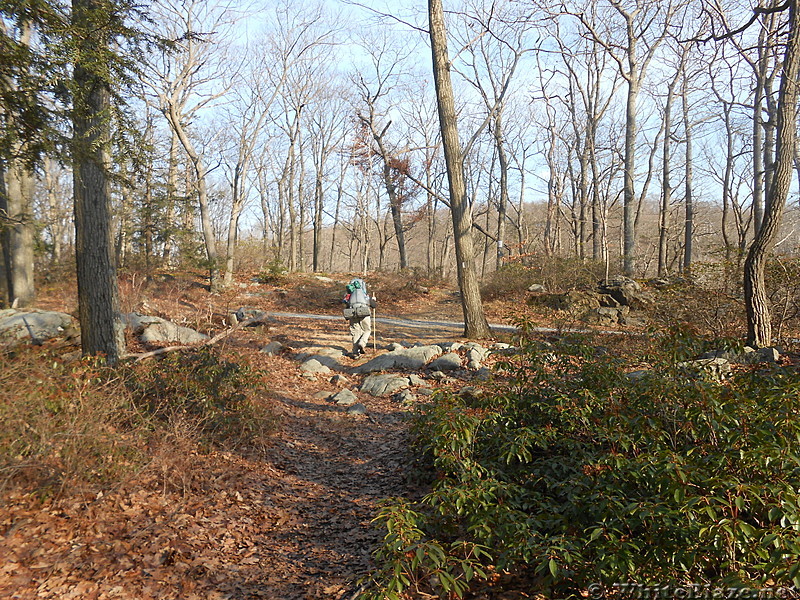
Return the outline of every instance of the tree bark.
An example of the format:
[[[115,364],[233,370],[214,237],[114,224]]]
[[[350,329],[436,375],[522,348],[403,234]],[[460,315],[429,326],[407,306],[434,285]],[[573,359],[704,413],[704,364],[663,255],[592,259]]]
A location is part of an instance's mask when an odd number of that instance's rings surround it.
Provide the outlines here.
[[[34,186],[34,176],[30,169],[18,160],[11,160],[4,174],[5,182],[5,192],[0,200],[0,212],[7,220],[3,227],[3,247],[7,271],[8,301],[9,305],[23,307],[31,305],[35,298],[34,271],[34,220],[32,211]]]
[[[464,172],[464,160],[458,134],[454,95],[452,87],[442,0],[429,0],[428,5],[432,60],[439,118],[450,192],[450,209],[453,227],[458,279],[465,325],[464,335],[469,338],[485,338],[491,334],[482,305],[474,261],[474,243],[472,235],[472,212],[468,202]]]
[[[35,298],[34,275],[34,229],[33,208],[34,174],[31,166],[25,163],[24,157],[30,153],[30,144],[23,134],[17,133],[11,142],[7,160],[0,167],[0,176],[5,180],[0,188],[0,242],[4,261],[6,292],[9,305],[21,307],[31,305]],[[0,112],[4,126],[12,130],[22,131],[22,117],[16,109],[10,109]],[[19,89],[17,82],[10,76],[0,76],[0,93],[30,96],[32,92]],[[30,24],[24,23],[20,26],[19,43],[23,46],[30,46],[32,31]]]
[[[692,155],[693,151],[692,136],[692,125],[690,121],[688,99],[688,79],[684,78],[684,86],[682,103],[685,138],[685,216],[684,239],[684,252],[682,268],[683,272],[687,274],[691,272],[693,248],[694,224],[693,180]]]
[[[789,2],[789,33],[783,63],[777,109],[776,160],[771,185],[767,190],[768,200],[761,227],[757,232],[744,264],[744,292],[748,327],[747,342],[756,347],[768,346],[772,343],[771,312],[764,283],[764,272],[767,256],[773,247],[791,183],[793,161],[795,152],[798,92],[798,73],[800,69],[800,44],[797,36],[800,31],[800,16],[796,0]]]
[[[86,355],[103,354],[110,365],[116,363],[125,352],[124,329],[120,316],[118,286],[113,253],[112,225],[108,170],[110,162],[110,85],[92,61],[98,49],[110,44],[107,33],[97,25],[100,20],[97,16],[100,8],[94,0],[72,0],[72,25],[81,44],[78,50],[73,76],[73,182],[76,242],[77,279],[82,351]]]
[[[178,109],[173,102],[169,102],[164,113],[191,162],[196,180],[202,230],[209,270],[210,292],[218,292],[222,286],[216,240],[212,225],[208,202],[207,170],[202,158],[196,150],[183,125]]]

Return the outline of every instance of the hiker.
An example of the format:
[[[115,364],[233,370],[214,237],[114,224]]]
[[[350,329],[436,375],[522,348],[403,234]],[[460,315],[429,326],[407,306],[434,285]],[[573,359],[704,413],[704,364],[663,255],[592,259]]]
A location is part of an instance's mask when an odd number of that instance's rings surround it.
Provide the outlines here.
[[[344,317],[349,321],[349,328],[353,345],[352,356],[357,357],[365,352],[371,331],[371,307],[376,306],[376,300],[368,294],[365,282],[361,278],[356,278],[346,285],[346,293],[342,302],[347,306],[343,310]]]

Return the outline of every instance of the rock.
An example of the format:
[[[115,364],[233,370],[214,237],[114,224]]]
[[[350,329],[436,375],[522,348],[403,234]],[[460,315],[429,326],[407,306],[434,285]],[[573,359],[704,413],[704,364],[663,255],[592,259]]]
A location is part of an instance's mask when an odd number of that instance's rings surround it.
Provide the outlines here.
[[[399,343],[393,342],[387,346],[387,349],[391,352],[403,350],[406,349],[404,348],[406,347]]]
[[[332,373],[331,369],[317,360],[312,358],[305,361],[299,367],[300,371],[307,374],[316,375],[328,375]]]
[[[437,391],[431,388],[421,388],[417,390],[417,393],[422,396],[431,396]]]
[[[722,358],[734,364],[748,365],[768,363],[777,363],[780,359],[780,353],[777,348],[771,347],[765,347],[757,350],[746,345],[741,352],[724,349],[716,350],[704,353],[697,360],[705,359]]]
[[[77,321],[71,316],[65,313],[51,311],[6,309],[0,312],[0,339],[7,341],[22,341],[27,340],[37,344],[49,339],[72,334],[77,332]]]
[[[450,371],[462,368],[462,360],[460,355],[454,352],[450,352],[436,359],[430,363],[429,368],[430,368],[436,371]]]
[[[343,375],[339,374],[337,374],[330,378],[330,383],[335,384],[345,384],[349,383],[349,379]]]
[[[198,332],[193,329],[187,327],[179,326],[173,323],[162,319],[161,322],[157,322],[148,324],[138,337],[143,343],[164,343],[169,342],[184,345],[189,345],[199,343],[208,339],[207,335]]]
[[[399,369],[418,370],[422,368],[431,360],[443,353],[439,346],[418,346],[414,347],[395,351],[380,355],[357,367],[353,371],[356,373],[368,373],[378,371],[385,371]]]
[[[539,284],[531,284],[527,289],[528,292],[537,293],[546,293],[547,289],[545,285]]]
[[[274,320],[269,314],[268,312],[258,309],[250,307],[239,307],[231,316],[235,318],[234,322],[242,322],[249,319],[255,320],[249,326],[256,326],[265,324]]]
[[[413,386],[420,386],[427,387],[428,383],[416,374],[411,374],[408,376],[409,384]]]
[[[718,358],[699,359],[678,363],[678,367],[684,371],[689,377],[708,376],[717,380],[721,380],[731,373],[731,364],[726,358],[716,357]]]
[[[545,306],[555,310],[566,311],[576,314],[582,314],[594,308],[600,308],[599,295],[595,293],[577,290],[571,290],[563,294],[545,294],[533,296],[528,299],[528,304]]]
[[[465,346],[459,342],[445,342],[436,344],[441,348],[443,352],[456,352]]]
[[[399,403],[404,404],[409,404],[415,402],[417,399],[416,395],[409,389],[405,389],[393,395],[392,396],[392,400]]]
[[[340,362],[344,355],[341,349],[329,347],[308,347],[294,355],[293,359],[303,362],[313,359],[326,366],[331,369],[335,369],[341,366]]]
[[[351,406],[347,409],[347,413],[351,415],[363,415],[367,414],[367,409],[362,403],[358,403]]]
[[[651,376],[652,372],[646,369],[641,369],[626,373],[624,376],[628,380],[633,382],[645,380]]]
[[[326,391],[318,391],[312,395],[312,398],[320,400],[326,400],[330,398],[331,398],[332,394],[330,392]]]
[[[641,309],[651,305],[654,301],[653,296],[649,293],[643,291],[639,283],[632,279],[624,276],[618,276],[599,282],[598,290],[601,294],[609,296],[621,305],[630,307],[632,309]]]
[[[268,355],[269,356],[275,356],[279,354],[283,350],[284,346],[280,342],[276,341],[272,341],[261,349],[260,352]]]
[[[759,363],[775,363],[779,361],[781,356],[777,348],[771,347],[758,348],[755,352],[756,358]]]
[[[372,375],[365,378],[359,390],[378,397],[389,396],[398,391],[409,386],[410,382],[408,377],[391,374],[378,374]]]
[[[348,389],[344,389],[332,396],[331,399],[336,405],[343,406],[350,406],[356,403],[357,399],[358,399],[355,393]]]
[[[489,354],[488,350],[476,344],[472,344],[467,352],[467,360],[476,362],[481,363],[485,361]]]
[[[631,309],[627,306],[620,306],[616,308],[606,307],[601,307],[590,310],[584,317],[584,320],[603,325],[612,325],[623,324],[626,316]]]
[[[476,400],[484,395],[484,391],[480,388],[473,386],[465,386],[458,391],[458,395],[463,398],[467,400]]]
[[[485,366],[478,369],[473,378],[480,381],[488,381],[492,376],[492,371]]]
[[[598,289],[600,293],[609,295],[621,305],[630,306],[638,294],[641,290],[640,284],[633,279],[623,276],[618,276],[599,282]]]
[[[324,283],[328,283],[332,284],[337,283],[334,279],[324,276],[317,275],[313,277],[319,281]]]
[[[623,305],[612,296],[609,294],[601,294],[600,297],[600,301],[601,307],[617,308]]]

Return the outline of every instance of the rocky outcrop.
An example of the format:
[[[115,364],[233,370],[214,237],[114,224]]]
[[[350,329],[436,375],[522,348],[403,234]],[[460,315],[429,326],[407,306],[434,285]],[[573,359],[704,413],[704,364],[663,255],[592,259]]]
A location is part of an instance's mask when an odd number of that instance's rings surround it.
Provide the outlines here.
[[[180,326],[159,317],[143,315],[136,313],[128,313],[122,316],[127,326],[143,343],[175,343],[183,345],[190,345],[202,342],[209,339],[208,336],[188,327]]]
[[[598,285],[598,292],[603,296],[608,296],[619,306],[626,306],[633,310],[641,310],[653,304],[654,299],[650,293],[644,291],[638,282],[630,278],[623,276],[618,276],[602,281]]]
[[[423,368],[428,362],[442,354],[442,348],[437,345],[429,345],[425,346],[418,346],[396,350],[377,356],[366,363],[355,368],[353,372],[361,374],[379,371],[399,370],[403,369],[408,370],[418,370]]]
[[[412,385],[411,381],[409,377],[395,374],[374,374],[365,378],[359,390],[378,397],[389,396],[399,391]]]
[[[60,337],[68,337],[77,334],[78,328],[77,321],[71,316],[65,313],[51,311],[6,309],[0,311],[0,341],[9,342],[28,342],[39,344],[47,340]]]

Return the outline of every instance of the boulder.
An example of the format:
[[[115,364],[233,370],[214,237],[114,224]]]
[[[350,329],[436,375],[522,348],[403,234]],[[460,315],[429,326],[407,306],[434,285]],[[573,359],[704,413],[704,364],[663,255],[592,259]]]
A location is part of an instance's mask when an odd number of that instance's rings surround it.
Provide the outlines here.
[[[416,395],[412,391],[408,389],[404,389],[399,392],[392,395],[392,400],[401,404],[410,404],[416,401],[417,399]]]
[[[687,376],[694,377],[710,377],[717,380],[722,380],[732,372],[730,361],[724,358],[718,357],[714,358],[700,359],[682,362],[677,365]]]
[[[408,377],[391,374],[375,374],[365,378],[359,390],[379,397],[386,396],[390,396],[396,392],[409,386],[410,382]]]
[[[528,292],[537,293],[546,293],[547,289],[545,285],[539,284],[531,284],[527,289]]]
[[[741,352],[731,350],[723,349],[707,352],[699,356],[698,359],[704,359],[723,358],[734,364],[748,365],[770,363],[775,363],[779,361],[781,356],[779,350],[773,347],[764,347],[757,350],[749,346],[745,346]]]
[[[208,336],[188,327],[180,326],[156,316],[143,315],[139,313],[128,313],[122,315],[124,321],[128,328],[144,343],[175,343],[183,345],[189,345],[199,343],[208,339]]]
[[[582,314],[594,308],[599,308],[600,304],[599,295],[593,292],[589,292],[578,290],[571,290],[563,294],[543,294],[530,297],[527,303],[535,305],[545,306],[555,310],[566,311],[576,314]]]
[[[344,389],[337,393],[332,396],[330,400],[339,406],[350,406],[356,403],[357,399],[358,399],[355,393],[348,389]]]
[[[175,343],[183,345],[189,345],[199,343],[209,339],[207,335],[200,333],[193,329],[177,325],[169,321],[161,320],[161,322],[151,323],[145,327],[139,336],[140,340],[145,343]]]
[[[642,309],[652,304],[654,299],[650,293],[643,291],[639,283],[632,279],[624,276],[618,276],[599,282],[598,287],[599,294],[609,296],[621,306],[627,306],[633,309]]]
[[[367,409],[362,403],[358,403],[351,406],[347,409],[347,413],[351,415],[363,415],[367,414]]]
[[[273,341],[261,348],[260,352],[268,355],[269,356],[275,356],[279,354],[284,349],[284,345],[277,341]]]
[[[328,375],[332,373],[331,369],[314,358],[311,358],[302,363],[299,368],[302,373],[313,375]]]
[[[369,373],[379,371],[385,371],[399,369],[418,370],[424,367],[428,362],[442,354],[442,349],[438,346],[432,345],[430,346],[418,346],[401,350],[397,350],[377,356],[354,369],[354,373]]]
[[[241,307],[231,314],[235,323],[244,321],[250,319],[254,319],[250,326],[256,326],[265,324],[274,320],[268,312],[256,308],[248,307]]]
[[[410,385],[417,386],[427,387],[428,385],[426,381],[416,374],[411,373],[408,378]]]
[[[602,306],[591,310],[584,316],[584,320],[602,325],[616,325],[625,323],[625,319],[630,310],[628,306],[620,306],[615,308]]]
[[[429,368],[430,368],[436,371],[450,371],[462,368],[462,357],[457,353],[451,352],[437,358],[430,363]]]
[[[320,363],[332,369],[340,367],[340,362],[344,355],[341,349],[329,347],[312,347],[308,348],[304,348],[302,352],[295,354],[294,358],[299,361],[304,362],[310,359],[314,359]]]
[[[633,279],[623,276],[618,276],[599,282],[598,287],[598,291],[602,294],[609,295],[621,305],[630,306],[641,290],[640,284]]]
[[[6,309],[0,312],[0,340],[7,341],[29,341],[37,344],[49,339],[67,335],[77,331],[77,321],[71,316],[65,313],[51,311]]]

